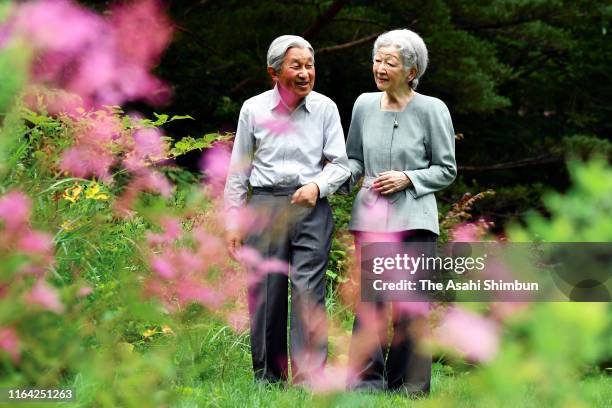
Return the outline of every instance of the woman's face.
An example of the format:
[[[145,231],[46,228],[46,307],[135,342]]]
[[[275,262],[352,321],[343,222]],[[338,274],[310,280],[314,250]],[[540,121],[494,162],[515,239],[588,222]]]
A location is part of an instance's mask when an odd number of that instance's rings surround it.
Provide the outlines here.
[[[380,91],[395,91],[403,87],[408,87],[408,76],[412,74],[412,71],[405,72],[401,57],[399,51],[393,47],[380,47],[374,57],[373,66],[373,71],[374,77],[377,87]]]

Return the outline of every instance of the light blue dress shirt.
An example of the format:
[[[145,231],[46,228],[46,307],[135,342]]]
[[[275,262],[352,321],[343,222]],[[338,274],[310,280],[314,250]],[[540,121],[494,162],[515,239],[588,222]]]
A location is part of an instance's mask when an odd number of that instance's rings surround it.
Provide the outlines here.
[[[321,197],[326,197],[336,191],[350,175],[348,160],[345,147],[344,136],[337,107],[331,99],[312,90],[290,114],[276,87],[246,100],[241,109],[231,157],[230,168],[224,191],[224,198],[226,209],[241,207],[245,204],[249,184],[254,187],[297,187],[313,182],[317,184]]]

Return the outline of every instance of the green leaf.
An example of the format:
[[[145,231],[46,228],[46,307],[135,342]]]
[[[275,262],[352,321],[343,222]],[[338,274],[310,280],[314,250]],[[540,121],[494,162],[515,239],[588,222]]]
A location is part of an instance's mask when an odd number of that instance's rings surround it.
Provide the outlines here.
[[[175,120],[179,120],[188,119],[195,120],[194,118],[189,115],[173,115],[168,122],[170,122]]]

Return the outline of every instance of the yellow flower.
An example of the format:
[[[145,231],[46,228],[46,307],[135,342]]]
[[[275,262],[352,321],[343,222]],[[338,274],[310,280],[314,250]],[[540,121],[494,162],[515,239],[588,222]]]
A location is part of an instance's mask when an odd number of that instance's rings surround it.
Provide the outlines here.
[[[73,186],[69,188],[64,191],[63,196],[64,199],[73,203],[77,201],[82,191],[82,187],[77,183],[76,182]]]
[[[175,335],[175,334],[172,329],[168,326],[167,325],[163,325],[162,328],[162,333],[164,334],[171,335]]]
[[[61,225],[60,228],[61,228],[66,231],[70,231],[74,229],[74,222],[69,220],[65,220]]]
[[[157,330],[153,329],[146,329],[142,334],[142,336],[146,339],[153,336],[154,335],[158,333]]]
[[[109,196],[108,195],[104,193],[100,193],[100,187],[97,182],[93,181],[92,181],[87,188],[85,192],[85,195],[87,199],[101,200],[108,200]]]

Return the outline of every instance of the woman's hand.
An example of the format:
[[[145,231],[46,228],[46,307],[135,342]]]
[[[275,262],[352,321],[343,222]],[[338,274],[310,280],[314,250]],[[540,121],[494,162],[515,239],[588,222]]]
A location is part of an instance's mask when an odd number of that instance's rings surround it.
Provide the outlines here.
[[[372,188],[377,192],[383,195],[391,194],[405,189],[411,185],[411,181],[407,175],[403,172],[397,171],[391,170],[393,171],[386,171],[379,174],[379,175],[372,185]]]

